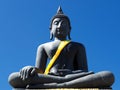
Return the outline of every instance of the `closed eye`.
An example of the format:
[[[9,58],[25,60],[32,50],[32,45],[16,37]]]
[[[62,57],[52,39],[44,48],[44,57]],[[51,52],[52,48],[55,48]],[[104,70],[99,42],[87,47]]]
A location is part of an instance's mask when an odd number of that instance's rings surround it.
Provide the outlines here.
[[[57,21],[55,21],[54,24],[57,25],[60,23]]]

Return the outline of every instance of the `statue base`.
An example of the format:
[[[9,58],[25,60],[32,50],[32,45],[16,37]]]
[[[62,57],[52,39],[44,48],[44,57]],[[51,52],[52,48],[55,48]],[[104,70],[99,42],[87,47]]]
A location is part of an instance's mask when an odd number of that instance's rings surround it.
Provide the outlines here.
[[[112,88],[61,88],[49,89],[26,89],[16,88],[12,89],[15,90],[112,90]]]

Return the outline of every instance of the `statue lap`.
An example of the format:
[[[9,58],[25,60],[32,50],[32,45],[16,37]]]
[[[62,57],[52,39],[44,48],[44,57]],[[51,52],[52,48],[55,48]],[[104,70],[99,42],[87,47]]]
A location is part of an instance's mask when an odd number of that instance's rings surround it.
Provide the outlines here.
[[[38,74],[33,77],[32,77],[25,81],[22,81],[19,76],[19,72],[17,73],[13,73],[10,78],[11,79],[12,79],[12,76],[14,80],[12,80],[10,80],[14,82],[12,82],[14,87],[18,88],[22,87],[20,88],[32,88],[30,89],[39,88],[37,89],[44,88],[44,89],[47,88],[45,89],[50,88],[81,88],[85,87],[88,88],[93,87],[91,88],[95,87],[93,88],[100,87],[110,87],[112,84],[114,80],[113,75],[111,72],[107,71],[101,71],[103,72],[95,73],[95,74],[92,72],[83,72],[75,74],[67,75],[63,77],[58,76],[48,75]]]

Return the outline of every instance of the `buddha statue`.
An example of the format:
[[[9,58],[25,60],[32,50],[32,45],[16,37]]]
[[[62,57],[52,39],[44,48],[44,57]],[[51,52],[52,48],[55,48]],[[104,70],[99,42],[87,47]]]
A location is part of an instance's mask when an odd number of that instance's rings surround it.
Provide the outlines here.
[[[9,82],[12,87],[17,88],[32,88],[36,89],[45,88],[94,88],[109,87],[113,84],[114,80],[114,76],[112,72],[108,71],[101,71],[97,73],[95,73],[92,71],[88,71],[88,66],[87,61],[85,48],[83,44],[77,42],[71,41],[70,33],[71,31],[71,27],[70,20],[63,12],[61,8],[62,7],[59,7],[57,13],[52,19],[50,25],[50,38],[52,41],[39,45],[37,50],[36,61],[36,65],[34,66],[26,66],[22,68],[19,72],[15,72],[11,74],[10,75],[8,79]],[[48,58],[50,61],[50,63],[46,66]]]

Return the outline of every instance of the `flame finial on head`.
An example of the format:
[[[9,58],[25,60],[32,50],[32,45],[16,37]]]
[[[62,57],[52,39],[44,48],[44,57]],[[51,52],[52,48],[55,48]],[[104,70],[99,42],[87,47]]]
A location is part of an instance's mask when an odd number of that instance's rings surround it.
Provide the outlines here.
[[[57,12],[57,14],[63,14],[63,12],[61,6],[59,6]]]

